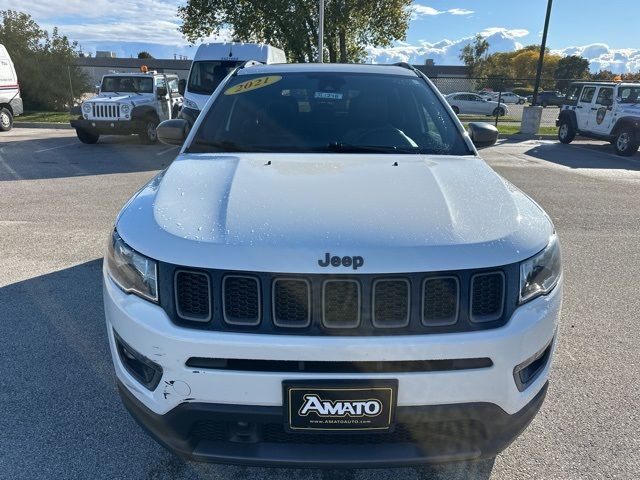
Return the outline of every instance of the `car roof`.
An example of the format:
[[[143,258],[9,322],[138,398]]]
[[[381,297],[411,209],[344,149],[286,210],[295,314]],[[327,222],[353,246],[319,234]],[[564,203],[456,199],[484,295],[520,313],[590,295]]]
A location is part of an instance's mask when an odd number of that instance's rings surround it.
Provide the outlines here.
[[[405,76],[418,76],[412,69],[403,66],[383,64],[360,64],[312,63],[284,63],[282,64],[256,65],[242,68],[238,71],[237,75],[268,74],[318,72],[352,73],[379,74]]]

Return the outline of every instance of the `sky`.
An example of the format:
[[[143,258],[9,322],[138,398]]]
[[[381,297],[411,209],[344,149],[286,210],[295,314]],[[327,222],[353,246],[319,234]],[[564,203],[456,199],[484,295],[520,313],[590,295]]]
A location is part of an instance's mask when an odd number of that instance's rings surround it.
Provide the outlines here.
[[[488,39],[493,51],[513,50],[521,46],[540,42],[547,0],[418,0],[412,4],[412,18],[405,42],[397,42],[393,47],[384,49],[369,49],[369,61],[381,62],[404,60],[422,64],[426,58],[433,58],[437,64],[457,64],[459,50],[477,33],[482,33]],[[136,56],[140,50],[146,50],[158,58],[173,58],[173,54],[193,56],[196,47],[190,47],[177,30],[180,22],[176,14],[176,8],[187,0],[25,0],[9,0],[9,8],[30,13],[43,28],[59,27],[60,32],[79,42],[85,51],[112,50],[120,57]],[[640,0],[607,0],[606,5],[600,0],[554,0],[548,39],[549,48],[562,54],[582,54],[591,60],[592,70],[607,68],[620,72],[640,70],[640,36],[637,32],[640,15]],[[222,37],[206,39],[212,41],[228,38],[229,32],[222,32]]]

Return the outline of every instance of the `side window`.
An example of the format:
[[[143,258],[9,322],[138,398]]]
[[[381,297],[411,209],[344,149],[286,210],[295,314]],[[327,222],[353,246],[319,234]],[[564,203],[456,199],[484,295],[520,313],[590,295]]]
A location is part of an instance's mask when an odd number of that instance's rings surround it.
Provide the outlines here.
[[[566,96],[566,103],[569,104],[575,105],[577,102],[582,86],[583,85],[571,85],[568,90]]]
[[[611,106],[613,102],[613,89],[609,87],[601,87],[598,93],[596,100],[596,104],[606,106]]]
[[[156,88],[159,87],[165,87],[166,89],[166,82],[164,77],[156,77],[155,80]]]
[[[462,101],[466,100],[466,95],[456,95],[454,98],[455,100]]]
[[[581,103],[591,103],[593,99],[596,89],[595,87],[585,87],[582,93],[580,100]]]
[[[177,78],[172,78],[168,79],[169,89],[172,94],[176,94],[179,93],[179,87],[178,89],[179,82]]]

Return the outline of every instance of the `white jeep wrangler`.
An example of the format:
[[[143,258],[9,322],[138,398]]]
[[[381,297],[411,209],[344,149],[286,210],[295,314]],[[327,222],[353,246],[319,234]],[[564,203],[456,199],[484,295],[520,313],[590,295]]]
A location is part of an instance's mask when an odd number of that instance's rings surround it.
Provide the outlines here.
[[[143,71],[139,73],[117,73],[104,76],[97,96],[83,103],[78,109],[79,117],[69,123],[76,129],[78,138],[84,143],[95,144],[101,135],[110,134],[138,134],[143,143],[151,144],[157,141],[156,127],[162,121],[176,117],[184,99],[178,90],[179,78],[175,75]]]
[[[624,156],[631,156],[638,150],[640,143],[640,83],[581,82],[572,84],[570,87],[556,123],[559,128],[558,135],[560,142],[567,144],[572,142],[577,134],[591,138],[606,140],[613,144],[618,154]]]

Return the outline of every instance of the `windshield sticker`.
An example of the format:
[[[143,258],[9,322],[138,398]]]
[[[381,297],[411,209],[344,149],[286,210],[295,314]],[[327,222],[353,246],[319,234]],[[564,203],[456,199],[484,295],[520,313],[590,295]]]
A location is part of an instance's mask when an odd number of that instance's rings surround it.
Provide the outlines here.
[[[276,83],[283,78],[280,76],[266,76],[252,79],[241,83],[227,89],[224,93],[226,95],[233,95],[243,93],[268,86]]]
[[[325,92],[315,92],[314,98],[317,99],[341,100],[343,99],[343,94],[341,93]]]

